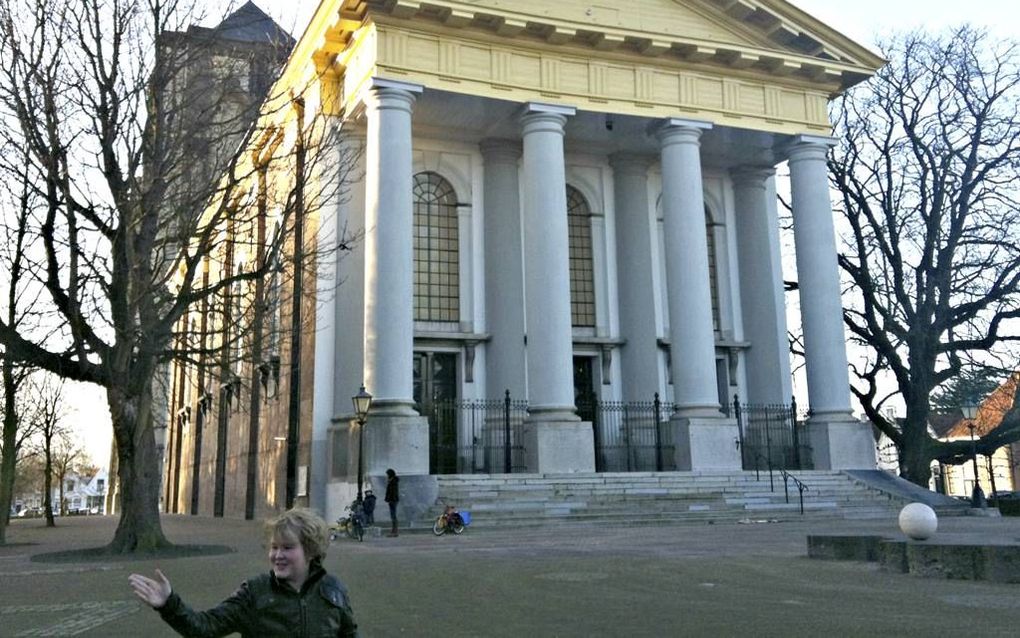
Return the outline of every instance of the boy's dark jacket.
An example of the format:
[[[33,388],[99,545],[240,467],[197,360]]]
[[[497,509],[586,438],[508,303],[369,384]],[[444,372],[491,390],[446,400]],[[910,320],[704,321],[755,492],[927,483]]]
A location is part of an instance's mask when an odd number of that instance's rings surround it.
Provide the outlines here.
[[[338,579],[326,573],[318,561],[312,561],[309,576],[299,593],[277,579],[272,572],[247,581],[232,595],[216,607],[204,612],[196,612],[186,605],[175,592],[158,611],[163,619],[180,634],[187,637],[208,638],[228,635],[236,632],[247,638],[278,636],[310,637],[331,636],[350,638],[358,635],[346,589]]]

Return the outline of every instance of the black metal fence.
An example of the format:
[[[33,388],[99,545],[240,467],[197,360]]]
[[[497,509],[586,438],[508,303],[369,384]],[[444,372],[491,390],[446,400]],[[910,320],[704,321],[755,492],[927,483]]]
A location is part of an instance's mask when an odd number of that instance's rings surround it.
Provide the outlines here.
[[[433,402],[426,412],[430,428],[430,470],[431,474],[478,473],[509,473],[526,471],[523,425],[528,413],[527,400],[513,400],[508,391],[501,400],[445,400]],[[670,422],[675,409],[672,403],[663,403],[656,392],[652,401],[639,402],[605,401],[590,398],[577,400],[577,412],[581,419],[592,423],[596,472],[676,471],[674,429]],[[796,403],[767,405],[743,404],[735,396],[733,403],[726,406],[725,413],[738,421],[743,470],[802,469],[807,461],[797,417]]]
[[[790,405],[776,404],[743,404],[736,395],[732,404],[728,407],[731,415],[737,419],[740,436],[740,445],[743,470],[802,469],[804,452],[802,445],[800,429],[797,419],[797,407],[794,400]]]
[[[525,462],[522,429],[524,419],[527,415],[527,401],[511,399],[508,391],[503,399],[489,400],[445,400],[433,402],[427,415],[430,428],[430,474],[502,473],[522,472],[526,469]]]
[[[577,410],[581,418],[592,423],[594,439],[596,472],[631,472],[676,470],[673,433],[669,420],[673,412],[673,405],[661,403],[657,392],[653,401],[637,402],[605,401],[590,399],[578,400]]]

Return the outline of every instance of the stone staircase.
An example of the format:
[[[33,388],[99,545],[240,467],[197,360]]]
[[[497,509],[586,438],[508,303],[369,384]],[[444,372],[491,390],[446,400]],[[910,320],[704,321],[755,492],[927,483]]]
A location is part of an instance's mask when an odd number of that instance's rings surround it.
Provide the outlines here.
[[[442,503],[449,503],[471,513],[471,525],[478,528],[541,527],[566,524],[633,525],[817,519],[822,518],[864,519],[894,517],[909,500],[882,490],[871,488],[863,482],[839,471],[798,471],[792,474],[805,485],[802,515],[797,485],[790,480],[788,503],[782,475],[778,471],[773,474],[774,490],[770,485],[769,473],[729,472],[616,473],[557,475],[530,474],[474,475],[446,475],[437,477],[439,498],[435,506],[412,523],[412,527],[429,528],[442,510]]]

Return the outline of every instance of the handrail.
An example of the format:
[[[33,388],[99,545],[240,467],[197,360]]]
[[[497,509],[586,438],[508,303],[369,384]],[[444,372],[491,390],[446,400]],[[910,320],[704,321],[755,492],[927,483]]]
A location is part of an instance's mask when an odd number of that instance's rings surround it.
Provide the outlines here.
[[[799,490],[800,506],[800,513],[804,515],[804,510],[803,493],[809,489],[807,485],[784,469],[780,468],[780,472],[784,480],[784,490],[786,498],[786,503],[789,503],[788,481],[793,480]]]

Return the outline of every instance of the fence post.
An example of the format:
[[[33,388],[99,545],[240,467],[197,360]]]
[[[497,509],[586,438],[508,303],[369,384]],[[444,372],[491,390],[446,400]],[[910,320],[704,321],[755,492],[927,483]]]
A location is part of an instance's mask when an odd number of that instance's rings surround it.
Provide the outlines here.
[[[510,417],[511,399],[509,389],[505,389],[504,408],[504,467],[505,473],[510,474],[512,470],[511,437],[510,428]]]
[[[796,465],[797,469],[803,469],[799,439],[799,433],[797,421],[797,406],[795,397],[791,396],[790,413],[792,432],[792,437],[795,455]]]
[[[739,395],[734,394],[733,404],[734,408],[734,416],[737,422],[741,459],[742,465],[742,469],[746,469],[746,449],[743,424],[741,421],[741,413],[739,399]]]
[[[656,472],[663,472],[661,434],[660,430],[661,424],[661,403],[659,393],[655,391],[653,404],[654,414],[655,441],[656,455]]]
[[[770,479],[770,491],[774,491],[773,460],[771,452],[771,429],[772,421],[769,406],[765,406],[764,412],[765,416],[766,449],[767,463]]]

